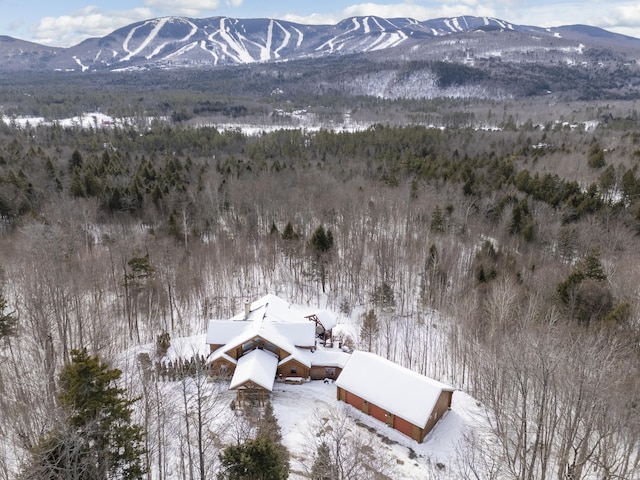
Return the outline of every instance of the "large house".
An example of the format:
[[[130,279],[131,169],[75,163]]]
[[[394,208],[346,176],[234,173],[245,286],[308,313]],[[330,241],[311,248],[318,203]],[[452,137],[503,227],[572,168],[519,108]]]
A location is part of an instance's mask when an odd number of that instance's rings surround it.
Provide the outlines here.
[[[450,407],[454,389],[444,384],[407,369],[397,364],[371,353],[359,351],[354,351],[336,382],[338,399],[345,402],[419,442],[423,441],[425,437]]]
[[[296,382],[306,379],[336,379],[350,355],[338,349],[323,347],[330,344],[331,332],[336,323],[335,317],[326,310],[307,312],[297,309],[277,296],[269,294],[252,303],[246,303],[244,311],[228,320],[213,320],[209,322],[206,341],[211,350],[208,361],[214,374],[231,377],[230,390],[237,390],[238,402],[241,406],[248,401],[263,404],[266,396],[272,391],[276,380]]]
[[[316,380],[327,379],[336,380],[337,398],[368,414],[420,442],[451,406],[453,388],[407,369],[374,354],[358,351],[349,354],[333,346],[332,330],[336,325],[335,317],[327,311],[303,312],[275,295],[267,295],[252,303],[246,303],[243,312],[227,320],[213,320],[209,322],[206,342],[211,347],[208,361],[215,376],[230,377],[229,389],[237,391],[237,402],[240,407],[249,404],[263,406],[276,381],[299,383],[306,379]]]

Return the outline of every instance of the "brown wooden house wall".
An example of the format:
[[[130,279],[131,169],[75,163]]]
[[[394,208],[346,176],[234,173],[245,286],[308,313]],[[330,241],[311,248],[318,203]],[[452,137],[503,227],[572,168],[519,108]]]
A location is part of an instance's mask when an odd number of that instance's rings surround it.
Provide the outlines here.
[[[390,426],[420,443],[424,440],[425,436],[431,431],[437,422],[451,406],[452,392],[446,391],[442,392],[424,428],[415,425],[410,422],[392,414],[381,407],[371,403],[352,393],[338,386],[337,393],[337,399],[349,404],[363,412]]]
[[[432,430],[435,425],[445,413],[451,406],[452,396],[453,392],[449,391],[443,391],[438,399],[434,408],[429,418],[425,427],[421,430],[419,442],[422,442],[427,434]]]
[[[280,377],[295,377],[308,378],[310,375],[310,371],[309,367],[294,359],[292,359],[278,366],[277,371],[277,375]],[[292,368],[296,369],[295,373],[290,372]]]
[[[214,376],[227,376],[231,377],[235,371],[236,365],[225,358],[222,357],[211,363],[211,374]]]
[[[339,387],[337,389],[337,399],[340,401],[346,402],[346,390],[343,389]]]
[[[350,392],[345,390],[345,402],[353,406],[359,410],[362,410],[363,406],[363,399],[356,395]]]
[[[406,420],[400,417],[394,416],[393,421],[393,426],[395,429],[419,442],[422,442],[419,438],[419,433],[417,436],[414,432],[416,430],[420,431],[419,427],[418,427]]]
[[[338,367],[316,366],[312,366],[310,370],[310,374],[311,380],[322,380],[328,378],[335,380],[337,379],[343,368]],[[327,372],[328,368],[333,370],[333,374]]]
[[[265,344],[268,343],[276,347],[276,351],[272,353],[274,353],[281,359],[285,358],[291,355],[292,352],[289,352],[283,349],[276,345],[274,345],[267,341],[259,335],[257,335],[249,340],[257,344],[256,340],[257,339],[261,339]],[[243,352],[242,345],[239,345],[234,348],[229,349],[225,353],[234,359],[238,359],[245,354],[250,350]],[[251,349],[259,348],[257,345]],[[264,349],[268,351],[272,350],[265,349]]]
[[[369,403],[369,415],[370,415],[381,422],[385,423],[393,427],[393,423],[389,423],[389,418],[394,416],[388,412],[384,409],[374,404]]]

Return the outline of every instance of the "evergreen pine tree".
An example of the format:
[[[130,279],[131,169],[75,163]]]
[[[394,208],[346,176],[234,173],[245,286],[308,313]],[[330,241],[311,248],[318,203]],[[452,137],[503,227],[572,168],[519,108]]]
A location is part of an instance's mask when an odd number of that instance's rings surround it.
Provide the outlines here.
[[[334,240],[332,231],[329,229],[325,230],[324,226],[320,225],[314,232],[311,237],[309,244],[313,252],[316,264],[320,271],[320,276],[323,294],[325,293],[326,281],[326,266],[328,254],[333,247]]]
[[[282,239],[285,240],[297,240],[300,236],[295,232],[291,222],[288,222],[284,229],[282,233]]]
[[[256,438],[264,437],[269,439],[275,443],[281,443],[282,439],[281,430],[274,413],[273,407],[270,401],[267,401],[265,405],[264,411],[258,423]]]
[[[432,215],[432,218],[430,226],[431,231],[436,232],[444,232],[444,217],[440,208],[437,204]]]
[[[0,291],[0,340],[10,336],[15,335],[17,327],[17,318],[10,313],[5,313],[7,306],[7,301]]]
[[[218,474],[218,479],[223,480],[283,480],[288,478],[290,466],[289,461],[290,456],[287,449],[282,443],[282,434],[273,410],[272,404],[268,401],[257,426],[256,438],[239,445],[233,445],[225,448],[219,457],[223,468]]]
[[[591,249],[581,263],[579,267],[580,271],[584,274],[585,277],[598,281],[602,281],[607,279],[606,274],[600,261],[600,252],[596,249]]]
[[[284,480],[288,478],[288,465],[283,465],[275,445],[269,438],[261,437],[248,441],[241,445],[233,445],[228,447],[220,454],[221,470],[216,477],[220,480]]]
[[[70,478],[77,480],[142,479],[145,472],[142,461],[143,450],[143,431],[141,427],[131,423],[132,405],[135,401],[124,397],[125,391],[114,384],[122,375],[119,369],[110,369],[96,357],[89,356],[86,349],[71,351],[71,362],[62,369],[59,378],[60,391],[58,397],[59,404],[62,410],[62,421],[44,437],[33,453],[33,462],[24,473],[27,478],[49,479]]]
[[[379,322],[376,314],[372,308],[369,311],[362,315],[362,323],[360,333],[360,339],[366,346],[367,351],[371,352],[373,343],[375,338],[379,331]]]
[[[73,172],[82,168],[83,164],[83,158],[80,152],[76,149],[72,154],[69,164],[69,172]]]
[[[258,424],[256,439],[265,438],[273,443],[279,458],[283,469],[287,472],[288,476],[290,455],[288,449],[282,444],[282,438],[281,429],[277,421],[271,402],[269,400],[265,406],[264,411]]]
[[[82,178],[78,172],[74,172],[72,178],[70,189],[70,193],[75,197],[86,197],[87,195],[85,188],[84,182]]]
[[[604,151],[598,142],[594,140],[591,145],[589,150],[588,157],[588,166],[594,169],[598,169],[603,168],[606,164],[605,160]]]

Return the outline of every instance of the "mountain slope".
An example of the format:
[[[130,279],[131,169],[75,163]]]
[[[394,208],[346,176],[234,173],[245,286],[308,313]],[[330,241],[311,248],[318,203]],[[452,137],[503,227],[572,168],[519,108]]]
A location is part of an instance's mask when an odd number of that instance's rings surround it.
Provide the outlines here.
[[[348,18],[335,25],[305,25],[273,19],[235,19],[224,17],[200,19],[165,17],[139,22],[117,30],[102,38],[93,38],[67,49],[46,47],[5,37],[0,39],[0,73],[6,72],[9,83],[19,70],[31,78],[36,71],[47,76],[54,72],[89,72],[154,71],[155,75],[142,78],[142,83],[156,85],[159,70],[165,70],[175,77],[180,72],[189,72],[188,84],[202,91],[204,80],[193,72],[216,69],[217,87],[229,94],[266,98],[276,91],[299,96],[328,94],[387,98],[480,98],[497,100],[536,96],[554,95],[559,100],[640,99],[640,40],[582,25],[547,28],[516,25],[497,19],[482,17],[439,18],[422,22],[408,18],[387,19],[371,16]],[[186,83],[174,82],[167,88],[186,87]],[[97,82],[96,74],[88,81]]]
[[[77,71],[191,67],[204,67],[298,60],[336,55],[386,53],[388,58],[395,58],[397,50],[424,52],[431,44],[440,45],[445,38],[450,50],[455,50],[454,38],[480,32],[498,34],[501,42],[496,51],[512,48],[512,35],[519,33],[530,44],[540,43],[540,39],[571,42],[576,49],[579,42],[589,45],[625,48],[640,48],[640,40],[615,34],[594,27],[570,26],[550,29],[515,25],[495,18],[466,16],[419,21],[409,18],[396,18],[390,19],[369,16],[348,18],[335,25],[305,25],[274,19],[236,19],[224,17],[197,19],[178,17],[163,17],[135,23],[119,29],[104,37],[89,39],[75,46],[65,49],[40,46],[5,37],[0,40],[4,46],[16,41],[21,48],[3,48],[0,54],[0,70],[28,69],[73,70]]]
[[[20,70],[47,69],[49,64],[56,56],[65,52],[63,48],[47,47],[34,43],[16,39],[8,36],[0,36],[0,70]]]

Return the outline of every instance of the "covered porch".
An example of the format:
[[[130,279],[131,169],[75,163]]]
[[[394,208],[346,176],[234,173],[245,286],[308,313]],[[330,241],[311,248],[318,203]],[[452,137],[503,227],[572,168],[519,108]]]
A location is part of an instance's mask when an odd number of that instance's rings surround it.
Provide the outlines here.
[[[274,354],[268,351],[256,349],[239,358],[230,385],[230,390],[236,390],[237,394],[237,403],[240,408],[244,408],[248,406],[256,406],[260,407],[264,406],[274,385],[278,364],[278,357]]]

